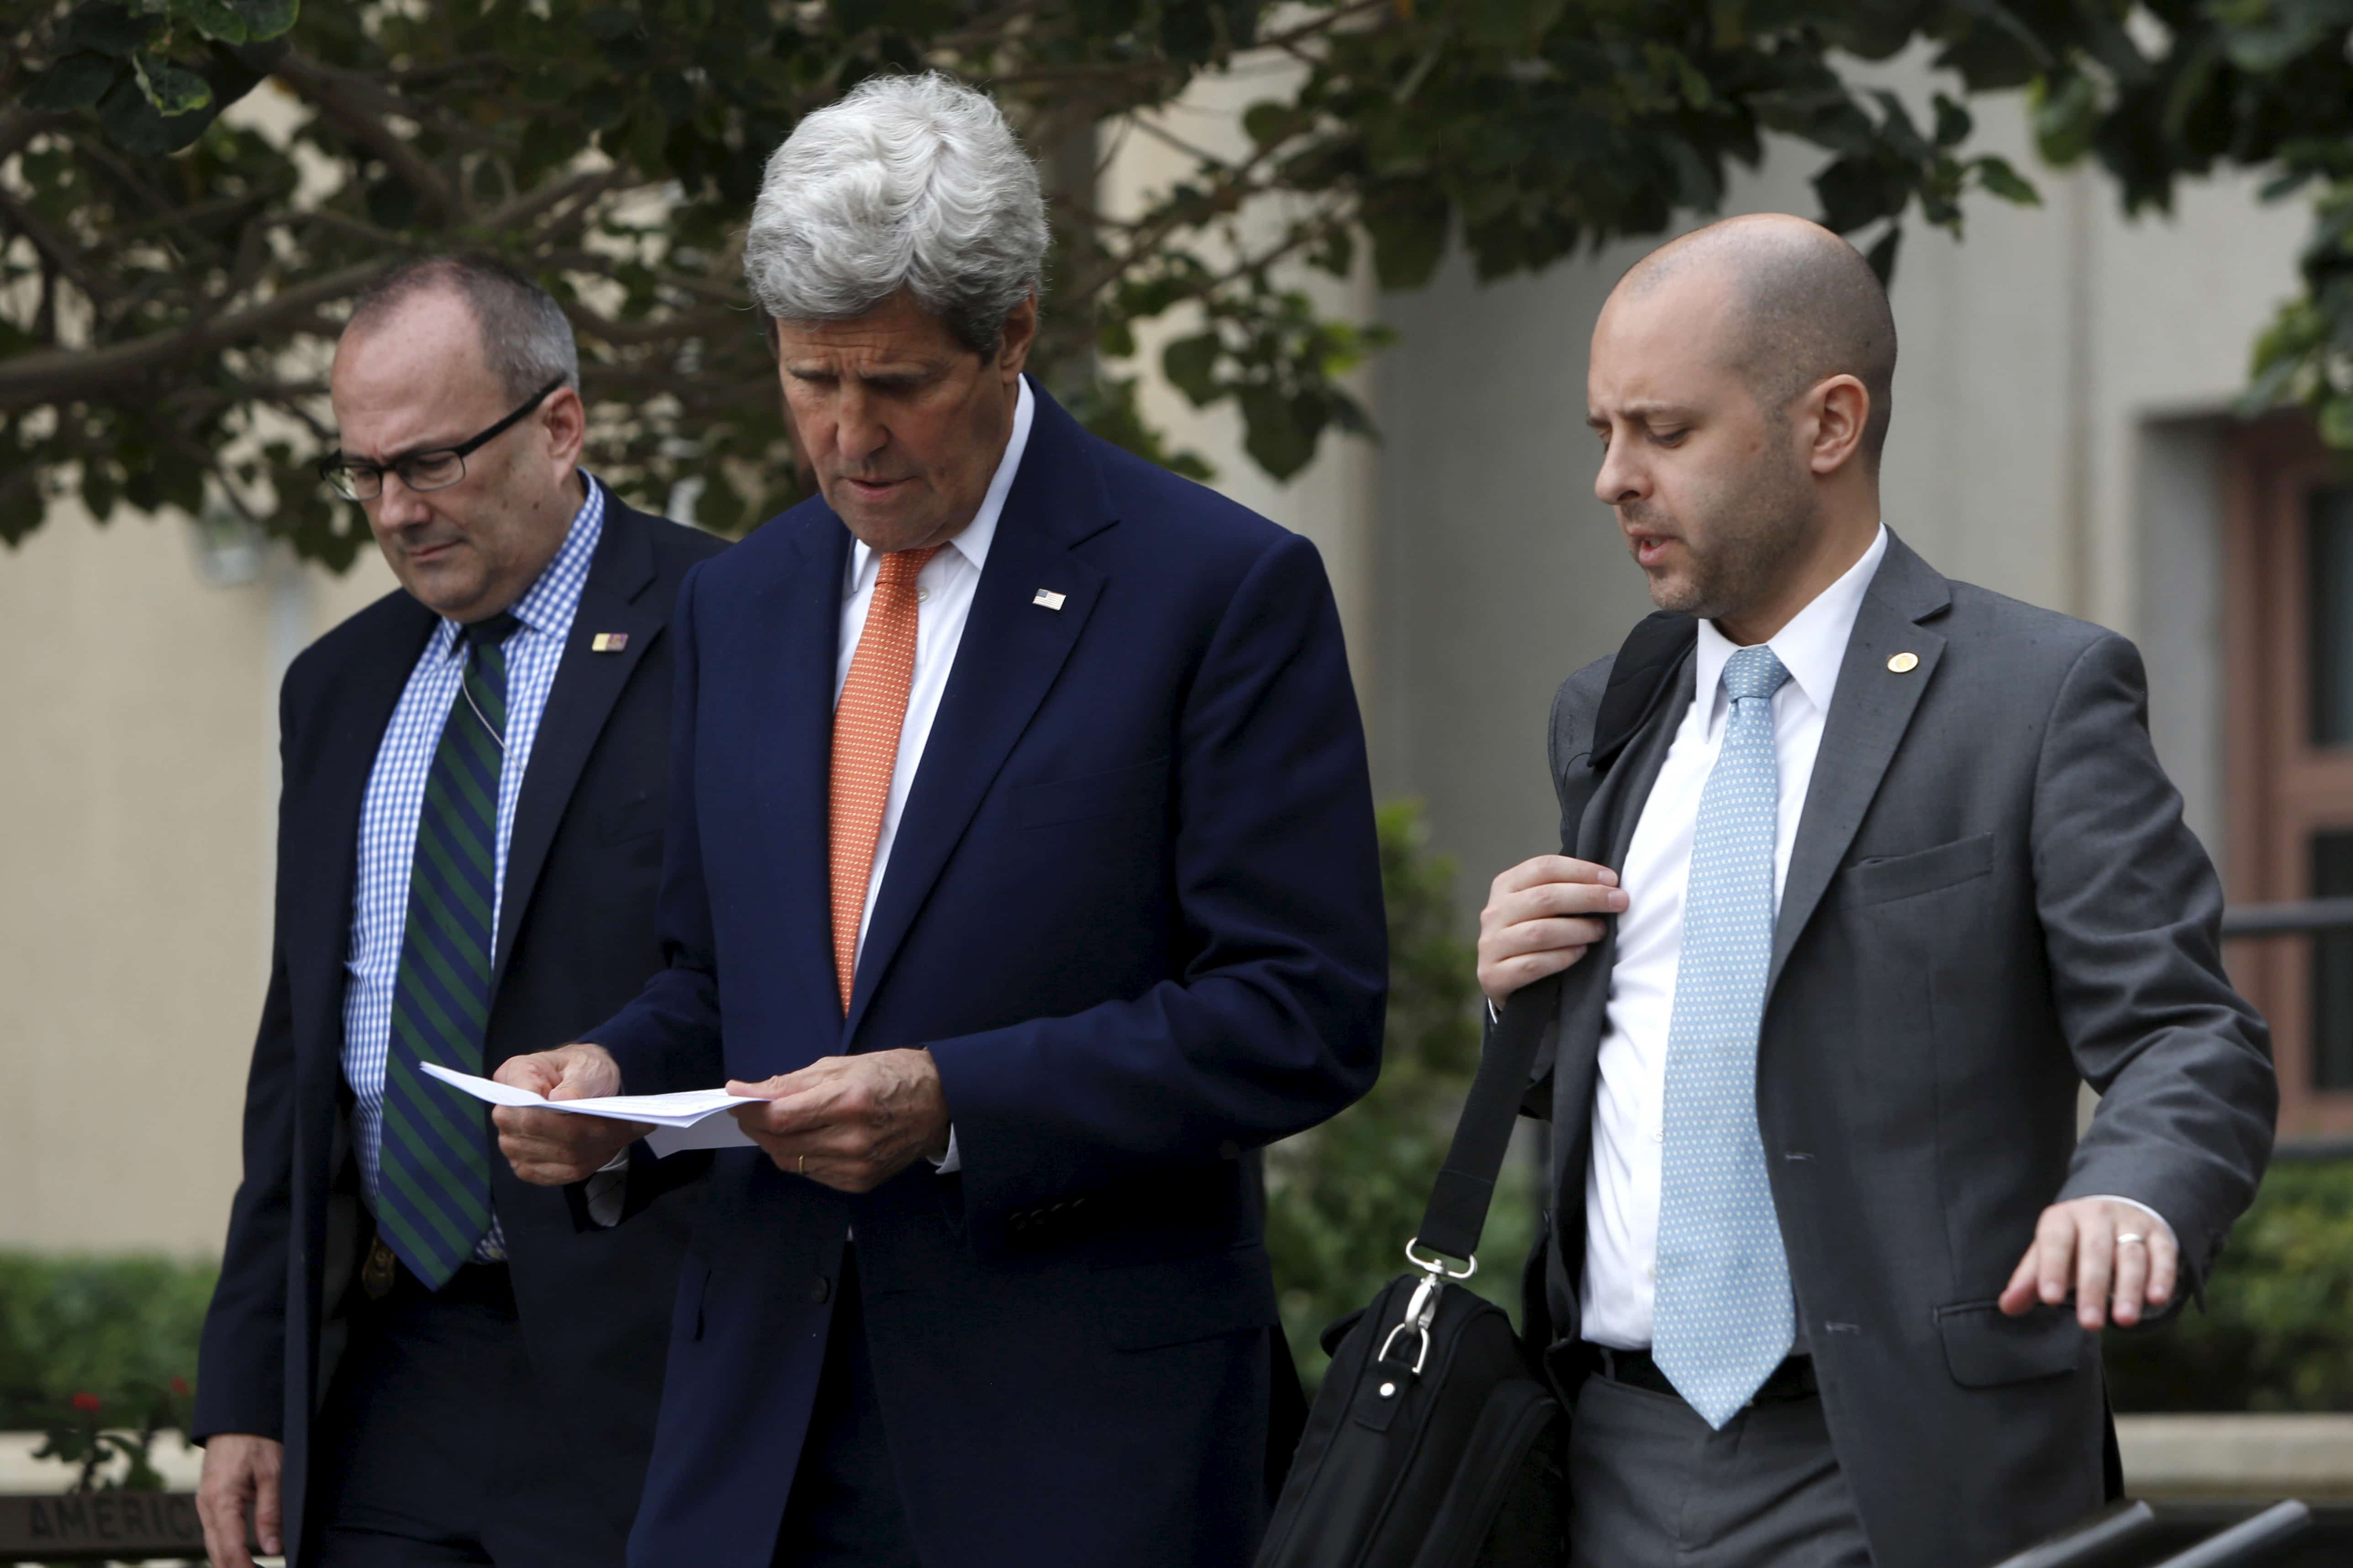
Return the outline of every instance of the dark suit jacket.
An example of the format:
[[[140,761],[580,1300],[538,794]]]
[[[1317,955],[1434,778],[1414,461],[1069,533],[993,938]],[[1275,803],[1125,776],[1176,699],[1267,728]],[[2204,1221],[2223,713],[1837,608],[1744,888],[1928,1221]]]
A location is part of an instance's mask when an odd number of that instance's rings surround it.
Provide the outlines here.
[[[247,1091],[243,1179],[232,1209],[222,1273],[204,1330],[194,1434],[253,1433],[285,1442],[286,1539],[301,1541],[311,1418],[325,1394],[357,1260],[372,1230],[360,1201],[342,1062],[346,966],[363,793],[393,709],[438,618],[405,592],[392,593],[328,633],[290,666],[280,697],[282,768],[272,969]],[[603,530],[517,801],[495,952],[485,1067],[565,1042],[623,1003],[661,963],[653,921],[665,805],[674,639],[664,633],[681,579],[722,542],[623,506],[607,491]],[[563,1192],[522,1184],[492,1146],[491,1166],[526,1349],[565,1418],[546,1440],[567,1447],[586,1489],[626,1532],[649,1446],[665,1324],[693,1199],[684,1192],[616,1231],[579,1230]],[[597,632],[628,633],[623,652],[592,653]],[[632,1184],[646,1192],[654,1163],[639,1147]]]
[[[1892,538],[1843,658],[1785,883],[1758,1049],[1757,1110],[1778,1214],[1834,1442],[1880,1568],[1978,1568],[2102,1505],[2105,1405],[2098,1348],[2064,1307],[2007,1319],[1993,1305],[2051,1202],[2109,1193],[2152,1205],[2179,1233],[2188,1290],[2196,1289],[2268,1161],[2276,1097],[2264,1021],[2228,984],[2218,954],[2221,889],[2150,747],[2139,657],[2114,633],[1945,578]],[[1620,656],[1572,675],[1554,704],[1551,762],[1565,804],[1591,797],[1562,827],[1563,852],[1618,868],[1694,687],[1694,622],[1662,615],[1642,623]],[[1590,1122],[1613,942],[1605,939],[1560,986],[1551,1091],[1556,1205],[1541,1310],[1559,1340],[1577,1340]],[[2084,1138],[2075,1137],[2079,1080],[2105,1096]]]
[[[964,1169],[943,1177],[923,1162],[859,1198],[782,1173],[756,1150],[721,1151],[679,1295],[661,1419],[630,1557],[636,1564],[765,1565],[805,1433],[851,1223],[872,1364],[905,1509],[925,1561],[959,1565],[1242,1563],[1263,1524],[1271,1285],[1249,1150],[1327,1118],[1374,1079],[1386,982],[1385,931],[1366,755],[1335,606],[1313,546],[1237,506],[1092,437],[1039,390],[1035,420],[881,885],[846,1021],[832,963],[827,804],[838,629],[850,535],[820,500],[805,503],[691,575],[680,606],[680,686],[661,925],[671,964],[639,1000],[592,1036],[614,1051],[632,1092],[764,1079],[838,1053],[928,1045],[942,1074]]]

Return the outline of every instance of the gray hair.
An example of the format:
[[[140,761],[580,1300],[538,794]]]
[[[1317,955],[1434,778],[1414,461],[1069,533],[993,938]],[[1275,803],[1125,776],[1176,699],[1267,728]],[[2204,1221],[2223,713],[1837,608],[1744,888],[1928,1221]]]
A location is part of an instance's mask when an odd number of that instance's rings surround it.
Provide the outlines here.
[[[372,281],[354,300],[344,331],[374,326],[413,300],[436,292],[452,292],[465,302],[479,326],[486,363],[511,401],[522,402],[556,380],[576,391],[580,381],[577,348],[571,324],[558,303],[546,291],[493,258],[473,253],[416,258],[396,264]]]
[[[805,117],[767,163],[744,245],[744,276],[755,300],[771,319],[834,322],[865,315],[902,289],[946,325],[961,343],[988,358],[999,351],[1006,317],[1040,288],[1049,234],[1038,171],[989,97],[936,73],[870,78],[839,101]]]

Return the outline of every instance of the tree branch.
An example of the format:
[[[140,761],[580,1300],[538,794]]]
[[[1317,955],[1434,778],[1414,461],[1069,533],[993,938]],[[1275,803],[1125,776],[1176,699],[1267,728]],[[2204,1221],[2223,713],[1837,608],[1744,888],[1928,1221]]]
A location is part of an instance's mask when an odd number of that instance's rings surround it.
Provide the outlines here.
[[[87,351],[52,350],[0,361],[0,411],[103,396],[122,392],[141,376],[174,363],[231,346],[243,346],[292,321],[308,319],[316,307],[354,293],[382,269],[379,258],[310,280],[242,311],[219,311],[189,327]]]
[[[391,127],[385,117],[396,114],[423,122],[427,112],[412,108],[360,74],[329,67],[299,53],[290,52],[280,60],[274,74],[320,113],[321,117],[365,146],[441,214],[446,224],[462,220],[466,212],[462,195],[443,173]]]

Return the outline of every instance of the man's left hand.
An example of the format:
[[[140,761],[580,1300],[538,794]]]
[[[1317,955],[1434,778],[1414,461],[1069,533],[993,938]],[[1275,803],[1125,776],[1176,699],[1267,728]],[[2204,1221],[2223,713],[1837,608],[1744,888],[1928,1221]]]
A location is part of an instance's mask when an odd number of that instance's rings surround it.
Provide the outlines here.
[[[944,1159],[948,1144],[950,1118],[938,1072],[929,1051],[918,1047],[823,1058],[802,1069],[758,1083],[729,1082],[730,1093],[769,1100],[765,1106],[735,1108],[731,1113],[779,1169],[848,1193],[870,1192],[923,1156]]]
[[[649,1125],[529,1108],[500,1107],[491,1112],[501,1149],[522,1181],[554,1187],[588,1179],[636,1140],[652,1131]],[[575,1042],[551,1051],[511,1058],[496,1069],[494,1081],[533,1090],[553,1100],[609,1097],[623,1091],[619,1066],[600,1045]]]
[[[2145,1309],[2162,1310],[2170,1300],[2177,1283],[2179,1251],[2170,1229],[2144,1208],[2105,1198],[2091,1197],[2054,1205],[2042,1213],[2034,1241],[2021,1260],[1998,1303],[2005,1315],[2021,1316],[2037,1302],[2056,1306],[2073,1291],[2078,1321],[2086,1331],[2097,1331],[2112,1320],[2120,1328],[2138,1323]]]

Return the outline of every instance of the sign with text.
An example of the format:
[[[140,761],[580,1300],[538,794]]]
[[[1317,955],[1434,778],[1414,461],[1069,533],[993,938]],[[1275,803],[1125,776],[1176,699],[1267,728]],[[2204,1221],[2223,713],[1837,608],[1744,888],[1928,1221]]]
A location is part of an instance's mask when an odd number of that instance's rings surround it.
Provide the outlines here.
[[[55,1495],[0,1495],[0,1563],[135,1560],[146,1556],[180,1560],[204,1556],[202,1530],[194,1494],[119,1490]]]

